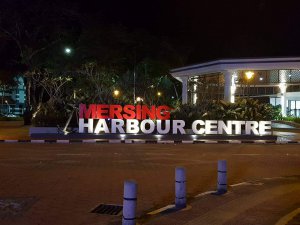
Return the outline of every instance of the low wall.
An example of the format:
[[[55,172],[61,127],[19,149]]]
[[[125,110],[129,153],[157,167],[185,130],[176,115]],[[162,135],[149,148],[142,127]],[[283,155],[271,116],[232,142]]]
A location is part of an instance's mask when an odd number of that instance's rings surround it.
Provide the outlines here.
[[[56,127],[30,127],[29,131],[29,135],[32,136],[32,134],[58,134],[59,132],[58,128]]]

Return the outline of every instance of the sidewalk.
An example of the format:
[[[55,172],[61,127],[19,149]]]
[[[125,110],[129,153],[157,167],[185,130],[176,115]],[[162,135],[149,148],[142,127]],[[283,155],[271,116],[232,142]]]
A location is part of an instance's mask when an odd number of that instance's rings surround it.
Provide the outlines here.
[[[164,225],[168,224],[177,225],[247,225],[270,225],[274,224],[287,214],[300,207],[300,176],[294,177],[286,177],[270,179],[264,179],[251,183],[242,183],[235,186],[231,186],[228,193],[222,196],[209,194],[193,199],[190,204],[191,209],[187,210],[183,210],[168,214],[160,213],[162,214],[147,218],[147,222],[141,224],[152,225]],[[300,220],[296,222],[294,218],[293,224],[300,224]]]

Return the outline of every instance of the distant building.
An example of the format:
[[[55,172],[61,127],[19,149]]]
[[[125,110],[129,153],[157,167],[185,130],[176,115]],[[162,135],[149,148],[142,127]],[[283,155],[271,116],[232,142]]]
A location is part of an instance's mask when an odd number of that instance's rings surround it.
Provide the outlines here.
[[[21,76],[17,76],[14,78],[16,85],[14,86],[9,86],[4,84],[0,84],[0,113],[4,115],[11,114],[13,114],[17,116],[22,116],[25,109],[26,95],[26,90],[24,82],[24,78]]]
[[[178,68],[171,70],[172,76],[182,82],[182,104],[188,103],[195,104],[214,99],[214,100],[223,99],[228,102],[234,102],[237,97],[245,97],[258,98],[262,101],[268,102],[274,105],[281,105],[281,109],[283,116],[291,116],[300,117],[300,57],[288,57],[284,58],[263,58],[241,59],[228,59],[212,61],[195,65]]]

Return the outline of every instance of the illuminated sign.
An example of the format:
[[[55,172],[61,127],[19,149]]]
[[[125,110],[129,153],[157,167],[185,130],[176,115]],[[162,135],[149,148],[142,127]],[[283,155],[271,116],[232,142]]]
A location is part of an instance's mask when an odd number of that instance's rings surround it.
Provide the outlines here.
[[[185,120],[170,120],[170,114],[171,108],[167,106],[151,106],[149,107],[145,105],[127,105],[123,106],[119,105],[91,104],[88,107],[84,104],[80,104],[79,109],[79,133],[91,133],[96,134],[103,133],[110,134],[108,133],[133,134],[139,133],[150,134],[154,133],[161,134],[166,134],[170,133],[175,134],[186,134],[185,125]],[[243,134],[250,135],[271,135],[271,121],[243,121],[199,120],[195,120],[192,124],[192,130],[194,134],[218,134],[239,135]]]

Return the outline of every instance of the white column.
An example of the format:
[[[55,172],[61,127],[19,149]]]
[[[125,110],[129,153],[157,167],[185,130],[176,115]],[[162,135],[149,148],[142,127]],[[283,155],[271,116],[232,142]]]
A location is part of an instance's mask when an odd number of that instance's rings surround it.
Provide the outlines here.
[[[196,104],[197,100],[197,80],[199,79],[194,79],[195,84],[193,86],[193,90],[194,92],[193,97],[193,104]]]
[[[231,91],[232,87],[231,89],[232,83],[232,76],[233,72],[231,71],[224,71],[223,73],[225,81],[224,90],[224,101],[229,102],[231,102],[231,98],[232,92],[231,94],[232,89]]]
[[[231,90],[231,98],[230,102],[233,103],[235,102],[235,97],[236,87],[236,83],[238,79],[238,76],[237,71],[234,71],[232,74]]]
[[[287,81],[288,79],[287,70],[279,70],[279,80],[280,84],[279,84],[281,99],[281,111],[283,116],[286,116],[286,112],[287,102],[286,97]]]
[[[182,104],[187,104],[188,102],[188,77],[181,77],[182,83]]]
[[[286,83],[281,83],[279,84],[281,99],[281,110],[282,116],[286,117],[284,116],[288,115],[286,113],[287,103],[286,94],[286,90],[287,86]]]

